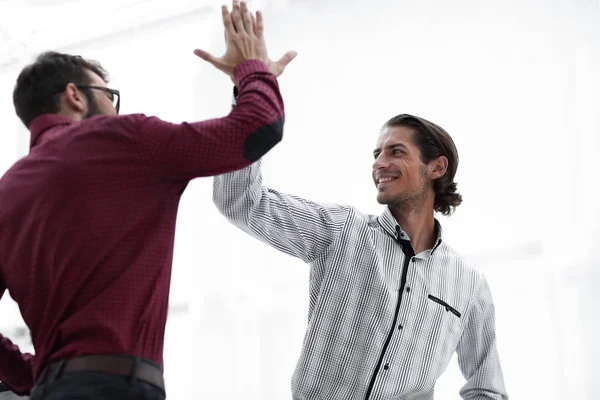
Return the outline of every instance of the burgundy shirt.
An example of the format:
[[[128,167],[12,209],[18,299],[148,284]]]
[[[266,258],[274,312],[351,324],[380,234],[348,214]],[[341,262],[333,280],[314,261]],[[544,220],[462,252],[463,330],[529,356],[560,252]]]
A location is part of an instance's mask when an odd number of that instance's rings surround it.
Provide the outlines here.
[[[24,355],[6,338],[0,336],[0,379],[17,394],[27,394],[45,365],[56,360],[91,354],[125,354],[143,357],[162,365],[176,218],[180,197],[191,179],[219,174],[242,168],[257,160],[282,139],[284,107],[275,76],[269,73],[265,64],[255,60],[241,63],[234,72],[240,87],[236,105],[227,117],[194,123],[173,124],[139,114],[120,116],[97,116],[79,122],[54,114],[41,116],[31,123],[31,153],[18,161],[0,180],[0,299],[7,289],[20,308],[24,320],[31,332],[36,356]]]

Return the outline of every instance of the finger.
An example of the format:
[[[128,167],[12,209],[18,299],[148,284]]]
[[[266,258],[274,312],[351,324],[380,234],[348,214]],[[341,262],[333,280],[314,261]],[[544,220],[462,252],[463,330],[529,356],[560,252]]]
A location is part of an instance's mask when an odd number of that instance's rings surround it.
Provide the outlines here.
[[[252,21],[253,31],[255,34],[256,36],[258,29],[257,22],[255,14],[251,13],[250,13]]]
[[[255,31],[256,36],[258,37],[262,37],[264,30],[263,16],[261,11],[257,11],[256,14],[256,22],[257,28]]]
[[[235,34],[235,32],[231,16],[226,5],[222,5],[222,13],[223,23],[225,30],[225,35],[226,41],[229,37],[233,37]]]
[[[237,33],[244,33],[245,31],[243,22],[239,3],[235,0],[233,3],[233,9],[231,13],[231,18],[233,22],[234,28]]]
[[[225,43],[228,43],[230,39],[230,35],[228,34],[228,30],[226,29],[224,29],[224,37]],[[231,23],[232,28],[233,27],[233,23]]]
[[[245,31],[249,34],[253,34],[254,30],[252,24],[251,14],[245,1],[242,1],[241,4],[241,9],[240,9],[244,25],[244,27]]]
[[[297,55],[297,52],[295,51],[290,51],[286,53],[275,63],[281,68],[282,71]]]

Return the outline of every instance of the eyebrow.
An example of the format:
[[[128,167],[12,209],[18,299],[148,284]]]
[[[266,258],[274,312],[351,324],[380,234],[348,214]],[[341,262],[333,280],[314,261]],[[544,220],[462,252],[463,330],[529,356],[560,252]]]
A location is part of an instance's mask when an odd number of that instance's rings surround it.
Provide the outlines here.
[[[402,149],[408,150],[407,146],[402,143],[394,143],[396,144],[392,144],[385,147],[388,149],[393,149],[399,147],[404,148]],[[381,150],[380,148],[376,148],[373,152],[373,154],[379,153]]]

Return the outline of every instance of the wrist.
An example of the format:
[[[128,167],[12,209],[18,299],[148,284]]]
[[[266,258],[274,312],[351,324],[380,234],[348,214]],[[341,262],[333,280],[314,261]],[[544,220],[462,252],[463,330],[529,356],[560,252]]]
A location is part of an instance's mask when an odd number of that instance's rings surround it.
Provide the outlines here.
[[[267,64],[260,60],[253,59],[243,61],[236,65],[234,69],[232,77],[237,86],[240,86],[244,78],[249,75],[253,73],[260,72],[269,72]]]

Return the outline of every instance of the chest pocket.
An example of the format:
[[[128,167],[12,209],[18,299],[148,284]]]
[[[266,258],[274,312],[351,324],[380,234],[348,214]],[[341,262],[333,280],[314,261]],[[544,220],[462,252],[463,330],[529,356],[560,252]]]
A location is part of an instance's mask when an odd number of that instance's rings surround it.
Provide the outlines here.
[[[453,305],[448,303],[447,301],[438,296],[427,294],[428,302],[427,307],[433,317],[437,322],[438,327],[440,328],[440,335],[446,332],[455,334],[460,332],[462,324],[463,313]]]
[[[447,312],[450,312],[456,316],[456,317],[461,318],[461,313],[452,306],[447,303],[443,300],[430,294],[429,293],[428,298],[431,300],[439,304],[443,307],[444,307]]]
[[[410,315],[412,323],[407,324],[410,330],[405,331],[406,345],[413,350],[412,354],[421,354],[429,360],[423,364],[427,369],[420,372],[427,374],[433,373],[428,369],[447,365],[453,354],[460,340],[462,333],[464,311],[454,306],[451,301],[446,299],[438,293],[432,294],[425,289],[423,294],[416,295],[411,303],[412,307],[408,310],[406,315]],[[431,299],[430,295],[436,299]]]

